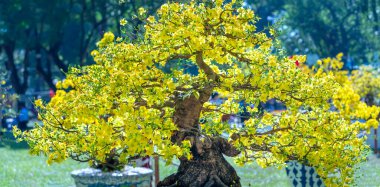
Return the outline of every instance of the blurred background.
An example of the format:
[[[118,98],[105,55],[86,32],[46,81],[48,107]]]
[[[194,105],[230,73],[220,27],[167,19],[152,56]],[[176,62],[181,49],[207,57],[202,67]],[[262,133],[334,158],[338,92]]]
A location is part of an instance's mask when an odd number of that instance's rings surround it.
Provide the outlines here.
[[[151,14],[168,0],[31,0],[0,0],[0,72],[7,86],[11,86],[9,91],[18,95],[18,100],[30,107],[29,98],[42,98],[47,100],[54,94],[56,81],[64,78],[65,74],[70,66],[86,65],[94,62],[88,53],[96,47],[96,43],[105,31],[112,31],[117,35],[121,35],[119,20],[123,18],[127,20],[132,34],[137,36],[136,29],[142,23],[134,17],[140,7],[144,7]],[[258,31],[275,24],[281,32],[279,37],[289,54],[308,54],[308,63],[312,64],[319,58],[334,56],[340,52],[344,53],[345,69],[353,69],[362,64],[371,64],[375,65],[379,64],[380,32],[380,0],[326,0],[322,1],[310,0],[244,0],[244,6],[253,9],[260,18],[257,24]]]

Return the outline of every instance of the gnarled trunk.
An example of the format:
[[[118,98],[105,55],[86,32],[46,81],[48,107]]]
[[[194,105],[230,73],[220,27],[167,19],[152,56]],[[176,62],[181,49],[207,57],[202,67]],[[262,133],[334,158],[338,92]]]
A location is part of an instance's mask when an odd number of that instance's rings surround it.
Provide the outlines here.
[[[179,102],[175,108],[174,121],[180,129],[172,135],[172,141],[180,145],[183,140],[189,140],[192,144],[191,150],[193,157],[190,161],[185,158],[180,158],[180,164],[177,173],[170,175],[158,184],[159,187],[190,186],[196,187],[201,186],[211,187],[214,186],[226,186],[241,187],[240,180],[235,170],[225,159],[223,155],[224,154],[228,156],[236,156],[240,153],[234,147],[230,145],[228,141],[222,138],[209,137],[201,135],[198,125],[203,103],[207,101],[211,93],[210,89],[200,93],[200,98],[198,99],[193,96],[191,96]]]
[[[230,156],[235,156],[240,153],[229,145],[227,141],[221,138],[213,138],[209,140],[210,142],[206,143],[201,154],[198,154],[195,145],[192,150],[193,154],[193,159],[189,160],[184,159],[180,159],[181,162],[179,167],[177,173],[171,175],[166,178],[157,185],[160,187],[189,186],[196,187],[200,186],[211,187],[222,187],[226,186],[241,187],[240,180],[234,168],[227,162],[223,156],[223,154]],[[206,146],[210,143],[209,147]]]

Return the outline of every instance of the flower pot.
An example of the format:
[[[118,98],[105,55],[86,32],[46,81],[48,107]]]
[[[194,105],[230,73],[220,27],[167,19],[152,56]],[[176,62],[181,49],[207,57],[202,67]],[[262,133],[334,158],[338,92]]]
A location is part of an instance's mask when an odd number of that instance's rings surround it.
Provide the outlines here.
[[[286,172],[291,181],[291,184],[295,187],[323,187],[325,186],[322,180],[313,167],[306,166],[297,162],[298,161],[288,161],[287,163]]]
[[[74,178],[75,183],[77,187],[150,187],[151,183],[152,176],[153,170],[145,168],[127,166],[121,171],[107,172],[103,172],[99,169],[89,168],[78,170],[71,172],[71,176]]]

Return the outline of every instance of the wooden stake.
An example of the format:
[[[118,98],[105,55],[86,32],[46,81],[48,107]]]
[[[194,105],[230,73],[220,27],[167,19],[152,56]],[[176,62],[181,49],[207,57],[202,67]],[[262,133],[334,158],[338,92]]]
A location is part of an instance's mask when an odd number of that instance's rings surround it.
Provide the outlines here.
[[[156,187],[159,181],[159,158],[158,156],[154,156],[154,173],[155,171],[154,175],[155,177],[155,181]]]
[[[378,151],[378,147],[377,136],[377,128],[374,128],[374,152],[377,156]]]

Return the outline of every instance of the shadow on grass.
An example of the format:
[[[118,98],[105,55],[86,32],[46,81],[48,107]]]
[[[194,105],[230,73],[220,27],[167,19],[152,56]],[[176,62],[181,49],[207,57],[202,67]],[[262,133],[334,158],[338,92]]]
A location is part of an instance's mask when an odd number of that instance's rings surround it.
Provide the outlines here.
[[[29,145],[24,141],[21,142],[17,142],[12,132],[8,131],[4,132],[3,131],[1,135],[0,136],[0,147],[6,147],[12,149],[29,149]]]

